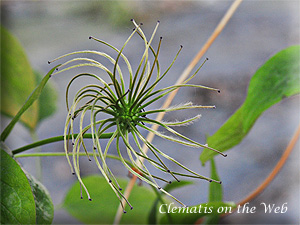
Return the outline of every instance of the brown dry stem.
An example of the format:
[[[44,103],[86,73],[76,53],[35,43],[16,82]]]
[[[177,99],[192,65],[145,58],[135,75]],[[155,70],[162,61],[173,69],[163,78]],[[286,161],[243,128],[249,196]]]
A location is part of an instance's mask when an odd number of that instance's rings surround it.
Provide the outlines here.
[[[300,134],[300,123],[299,126],[289,143],[285,150],[280,159],[272,171],[269,175],[259,187],[258,187],[250,194],[244,199],[240,201],[237,205],[241,205],[241,206],[248,202],[252,200],[256,197],[266,188],[279,172],[282,168],[286,161],[289,156],[294,148],[299,138]]]

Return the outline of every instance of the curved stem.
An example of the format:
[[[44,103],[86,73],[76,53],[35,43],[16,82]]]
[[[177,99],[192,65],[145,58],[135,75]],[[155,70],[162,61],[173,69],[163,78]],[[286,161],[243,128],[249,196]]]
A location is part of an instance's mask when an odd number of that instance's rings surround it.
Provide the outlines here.
[[[203,46],[198,53],[186,68],[178,79],[175,85],[179,85],[183,83],[196,65],[208,49],[224,28],[242,1],[243,0],[235,0],[222,19],[217,26],[212,34]],[[169,94],[162,107],[163,109],[169,107],[169,106],[177,93],[179,89],[175,90]],[[124,196],[128,199],[135,181],[136,177],[135,178],[134,174],[131,180],[126,187]],[[120,208],[119,208],[115,217],[114,224],[119,224],[122,216],[124,214],[120,213]],[[160,122],[163,118],[165,114],[164,112],[160,112],[157,116],[155,120]],[[147,137],[147,142],[152,142],[152,141],[154,137],[154,133],[150,132]],[[158,129],[158,125],[156,124],[152,126],[153,131]],[[146,145],[143,145],[143,151],[146,153],[148,149]]]
[[[47,139],[41,140],[19,148],[12,151],[12,152],[14,155],[33,148],[47,144],[55,142],[62,141],[64,140],[64,136],[62,135],[60,136],[52,137]],[[107,139],[111,137],[113,133],[105,133],[99,136],[100,139]],[[83,138],[92,138],[92,134],[85,134],[84,133]],[[73,134],[74,138],[75,138],[79,135],[77,134]],[[69,138],[71,138],[71,135],[69,135]]]
[[[260,186],[255,189],[252,193],[238,203],[237,205],[241,205],[241,206],[248,202],[252,200],[256,197],[266,188],[279,172],[282,168],[290,154],[294,148],[299,138],[300,134],[300,123],[298,127],[298,128],[294,134],[288,145],[285,150],[280,159],[272,171],[269,175]]]

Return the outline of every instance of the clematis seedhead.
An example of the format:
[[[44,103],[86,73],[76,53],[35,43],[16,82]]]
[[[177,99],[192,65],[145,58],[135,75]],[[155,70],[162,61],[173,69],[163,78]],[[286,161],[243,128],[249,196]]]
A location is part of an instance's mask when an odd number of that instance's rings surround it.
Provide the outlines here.
[[[157,136],[182,145],[197,148],[206,148],[219,153],[224,156],[226,155],[206,145],[196,142],[174,130],[171,126],[178,126],[187,125],[199,119],[200,115],[181,121],[167,122],[150,119],[148,115],[164,112],[193,109],[212,109],[216,106],[209,106],[195,105],[190,102],[160,109],[150,109],[153,103],[164,97],[171,92],[181,87],[204,88],[213,91],[219,92],[219,89],[187,83],[198,73],[203,64],[186,80],[182,84],[174,85],[160,89],[156,88],[158,84],[167,74],[174,63],[182,48],[181,46],[168,68],[161,74],[158,57],[162,41],[160,37],[156,51],[152,45],[159,23],[155,27],[150,39],[147,39],[139,24],[132,20],[135,28],[120,50],[106,42],[91,36],[88,38],[103,44],[115,52],[117,56],[115,58],[106,53],[92,50],[77,51],[66,54],[57,58],[49,63],[69,57],[74,57],[61,64],[53,75],[57,75],[69,70],[75,70],[79,68],[93,67],[98,69],[100,73],[76,73],[67,86],[66,93],[67,116],[64,131],[64,146],[67,159],[72,173],[76,175],[81,185],[91,201],[89,192],[81,178],[79,162],[79,153],[84,150],[89,160],[91,154],[100,171],[122,204],[122,199],[126,200],[127,204],[132,208],[129,202],[124,196],[116,178],[107,164],[110,146],[115,143],[119,159],[128,171],[136,176],[141,180],[153,186],[182,204],[181,202],[158,185],[157,179],[171,184],[171,181],[151,174],[145,164],[145,160],[159,170],[170,175],[170,178],[180,181],[178,177],[183,176],[221,183],[201,175],[191,170],[152,144],[141,134],[140,130],[145,130]],[[133,70],[128,58],[124,55],[123,50],[134,35],[138,35],[144,43],[143,53],[137,69]],[[71,102],[69,102],[69,91],[72,83],[76,80],[89,77],[93,83],[84,86],[79,89]],[[184,169],[187,173],[180,173],[172,170],[165,164],[164,160],[169,160]],[[173,135],[172,136],[162,133],[151,127],[153,125],[158,125]],[[125,69],[129,81],[127,85],[124,78],[124,70],[120,65],[121,61],[126,64]],[[103,64],[103,59],[111,63],[111,70]],[[145,146],[153,154],[152,159],[145,150]],[[91,140],[84,138],[87,133],[91,133]],[[103,134],[109,140],[103,145]],[[87,146],[88,140],[93,144],[91,150]],[[84,125],[85,118],[89,118],[89,125]],[[80,131],[77,135],[73,132],[75,128]],[[107,116],[100,120],[99,114]],[[72,149],[69,149],[69,140],[72,144]],[[152,64],[149,58],[154,58]],[[90,57],[81,57],[86,54]],[[128,141],[131,135],[132,140]]]

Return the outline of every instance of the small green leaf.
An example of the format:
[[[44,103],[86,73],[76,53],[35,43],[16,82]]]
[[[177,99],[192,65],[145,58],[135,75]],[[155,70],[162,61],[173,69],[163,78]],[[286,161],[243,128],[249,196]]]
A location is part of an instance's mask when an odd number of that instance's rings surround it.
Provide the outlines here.
[[[83,199],[80,198],[80,186],[78,182],[70,188],[64,200],[62,207],[67,210],[70,214],[83,223],[90,224],[112,224],[119,205],[120,204],[115,194],[111,189],[107,182],[103,177],[97,176],[84,177],[83,181],[87,187],[93,201],[89,201],[85,193],[83,193]],[[155,195],[153,191],[145,187],[140,187],[135,185],[130,196],[129,200],[133,207],[131,211],[127,205],[126,209],[127,213],[123,215],[121,222],[123,224],[143,224],[147,223],[147,216],[151,209],[151,205],[155,198]],[[120,186],[124,189],[129,181],[123,179],[118,179]]]
[[[50,79],[47,84],[42,91],[38,100],[38,107],[39,111],[38,116],[38,123],[42,121],[44,119],[50,116],[56,111],[57,93],[55,87],[54,89],[53,81],[52,83]],[[39,72],[35,71],[34,72],[36,79],[36,83],[38,84],[42,81],[43,77]]]
[[[157,222],[157,211],[158,213],[157,206],[160,201],[162,205],[163,203],[164,205],[164,201],[162,199],[162,195],[161,193],[157,191],[158,196],[157,197],[153,204],[150,212],[148,218],[148,224],[156,224]],[[179,182],[174,182],[170,184],[167,184],[164,188],[165,191],[169,192],[172,190],[188,185],[192,184],[194,183],[190,181],[186,181],[182,180]]]
[[[13,128],[16,123],[17,123],[21,116],[35,101],[40,95],[43,89],[50,77],[53,72],[59,65],[57,65],[48,72],[42,80],[40,84],[38,85],[27,99],[20,110],[19,110],[17,114],[8,125],[4,130],[1,135],[1,139],[0,140],[3,141],[5,140]]]
[[[28,60],[25,52],[18,40],[10,33],[6,29],[1,26],[1,94],[1,112],[11,117],[14,117],[22,106],[34,88],[36,84],[34,75],[30,64]],[[38,117],[38,107],[36,102],[26,113],[24,113],[20,119],[25,125],[31,129],[33,129],[36,125]]]
[[[209,185],[209,202],[222,202],[223,200],[222,185],[218,183],[214,182],[211,182]],[[211,178],[218,181],[220,180],[220,178],[217,172],[217,169],[215,163],[213,159],[211,159]]]
[[[187,207],[188,208],[178,207],[171,205],[174,207],[170,207],[169,212],[172,216],[173,224],[193,224],[199,219],[205,216],[215,216],[223,213],[228,212],[234,208],[235,204],[233,203],[215,202],[212,202],[208,203],[204,203],[199,205]],[[160,221],[160,224],[169,224],[168,221],[167,215],[168,211],[165,212],[165,214]]]
[[[26,176],[16,161],[3,150],[1,148],[1,224],[36,224],[36,214],[34,198],[32,194],[30,186]]]
[[[211,182],[209,185],[209,202],[222,202],[223,200],[223,194],[222,185],[214,182]],[[214,159],[211,159],[211,178],[215,180],[220,180],[220,178],[217,172],[217,169],[215,164]],[[219,215],[210,215],[206,217],[205,224],[217,224],[219,221]]]
[[[34,198],[35,202],[36,212],[36,223],[39,224],[51,224],[53,219],[54,213],[54,209],[52,201],[50,196],[46,188],[38,181],[31,175],[27,173],[26,176],[29,181]]]
[[[270,107],[283,99],[283,98],[298,94],[300,90],[299,73],[300,75],[300,46],[292,46],[279,52],[272,57],[263,65],[258,69],[252,78],[249,85],[247,98],[243,104],[223,125],[216,133],[208,138],[207,142],[209,146],[223,152],[240,143],[250,130],[259,116]],[[203,164],[208,160],[218,154],[205,148],[200,157],[200,159]]]

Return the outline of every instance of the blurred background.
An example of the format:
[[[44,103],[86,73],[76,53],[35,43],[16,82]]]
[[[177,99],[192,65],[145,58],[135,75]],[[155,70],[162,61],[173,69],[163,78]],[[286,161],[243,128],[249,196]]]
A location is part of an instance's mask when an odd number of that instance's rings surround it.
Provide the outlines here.
[[[106,47],[87,38],[93,36],[106,41],[120,48],[132,31],[133,26],[129,19],[133,18],[138,22],[143,22],[143,29],[149,38],[158,19],[161,23],[154,42],[156,46],[161,35],[163,40],[159,58],[162,71],[167,68],[181,45],[185,46],[179,57],[160,87],[170,86],[174,83],[208,38],[233,1],[210,1],[1,1],[1,23],[18,38],[25,49],[33,68],[45,75],[53,66],[46,62],[68,52],[87,49],[94,50],[107,51]],[[191,101],[196,104],[217,105],[215,110],[199,110],[203,117],[191,126],[177,128],[177,130],[194,140],[205,143],[205,135],[212,135],[235,111],[243,102],[246,96],[248,83],[255,71],[271,56],[286,47],[300,43],[300,1],[272,1],[244,1],[222,32],[204,56],[210,59],[191,82],[221,89],[221,94],[190,88],[181,89],[174,100],[173,104]],[[299,123],[299,96],[294,96],[279,103],[268,110],[259,118],[249,134],[243,142],[228,152],[228,158],[215,157],[224,190],[224,200],[238,202],[256,188],[268,175],[279,159]],[[249,205],[258,206],[262,202],[280,205],[287,202],[288,210],[285,214],[265,214],[262,209],[253,214],[234,214],[223,219],[223,224],[290,224],[299,222],[299,143],[281,172],[264,192]],[[49,191],[55,205],[60,205],[69,187],[77,180],[70,173],[69,167],[64,157],[42,158],[42,181]],[[38,128],[37,135],[39,139],[62,135],[66,116],[65,95],[66,86],[74,73],[69,72],[52,78],[58,93],[58,106],[55,114],[41,123]],[[203,175],[209,176],[209,165],[202,167],[199,160],[200,152],[155,137],[154,144],[180,162]],[[208,183],[204,181],[193,180],[194,184],[172,193],[187,205],[194,205],[207,201]],[[32,137],[22,125],[18,124],[6,142],[10,148],[14,149],[32,142]],[[125,52],[134,69],[138,65],[143,47],[141,42],[137,37],[127,45]],[[62,224],[80,223],[63,210],[56,210],[53,223]],[[180,120],[196,115],[199,111],[168,113],[163,120]],[[82,160],[81,167],[82,175],[99,174],[97,168],[86,160]],[[19,159],[26,170],[36,176],[35,158]],[[42,152],[63,152],[63,142],[42,146]],[[121,163],[113,161],[114,173],[123,177],[127,177],[127,171]],[[1,126],[5,127],[10,119],[2,117]],[[163,99],[151,107],[161,107]],[[80,84],[75,84],[72,90],[74,94]],[[167,164],[173,169],[180,170],[172,164]],[[116,152],[112,145],[111,152]]]

